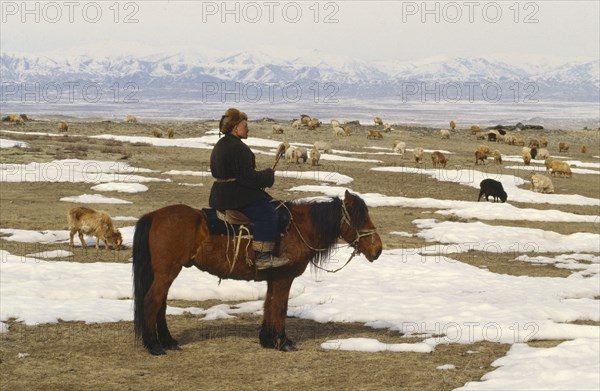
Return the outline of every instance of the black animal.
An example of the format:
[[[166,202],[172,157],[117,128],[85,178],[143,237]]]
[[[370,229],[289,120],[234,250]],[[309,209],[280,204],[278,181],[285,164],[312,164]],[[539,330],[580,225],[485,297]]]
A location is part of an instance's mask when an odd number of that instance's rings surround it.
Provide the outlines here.
[[[480,184],[480,191],[478,199],[478,203],[480,201],[481,197],[485,194],[486,201],[489,201],[488,196],[494,196],[494,202],[497,202],[498,197],[503,203],[507,200],[507,194],[504,190],[501,182],[491,179],[484,179]]]
[[[532,147],[530,151],[530,154],[533,160],[534,159],[536,158],[538,152],[537,148],[533,147]]]

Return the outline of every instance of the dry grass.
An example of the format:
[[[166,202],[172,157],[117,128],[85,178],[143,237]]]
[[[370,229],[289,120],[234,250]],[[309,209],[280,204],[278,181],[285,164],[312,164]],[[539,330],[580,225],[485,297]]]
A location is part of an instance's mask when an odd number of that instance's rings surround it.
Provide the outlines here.
[[[469,345],[441,345],[431,354],[409,353],[366,353],[323,350],[319,345],[329,339],[365,337],[391,343],[415,342],[388,330],[377,330],[350,323],[320,323],[294,318],[288,319],[287,332],[297,342],[300,352],[286,354],[260,348],[258,341],[259,316],[245,315],[226,320],[202,321],[197,315],[168,317],[172,333],[183,345],[183,350],[163,357],[151,357],[139,345],[134,345],[131,322],[87,324],[80,322],[62,322],[52,325],[27,326],[11,320],[9,333],[0,334],[0,389],[147,389],[151,390],[218,389],[354,389],[451,390],[492,371],[491,362],[507,353],[509,345],[485,342]],[[154,126],[174,127],[179,138],[196,137],[217,126],[217,121],[130,124],[112,122],[80,123],[69,121],[71,129],[85,129],[85,136],[52,137],[2,133],[2,137],[27,141],[31,148],[3,149],[0,155],[2,163],[44,162],[85,153],[90,160],[127,159],[132,166],[164,171],[173,169],[202,171],[209,167],[210,150],[156,147],[146,143],[91,139],[87,136],[106,134],[148,136]],[[492,165],[473,168],[473,152],[478,144],[467,130],[455,130],[449,140],[440,140],[439,129],[399,126],[382,140],[366,140],[366,134],[373,126],[352,126],[353,136],[336,139],[326,124],[314,132],[304,129],[287,131],[289,123],[283,123],[287,134],[272,135],[272,123],[250,122],[250,136],[312,144],[316,140],[328,141],[334,149],[367,151],[366,146],[390,148],[394,139],[405,141],[410,149],[417,146],[453,151],[448,168],[491,169]],[[318,170],[340,172],[355,178],[349,187],[358,192],[417,198],[425,197],[475,201],[479,190],[451,183],[440,182],[420,174],[403,174],[368,171],[374,165],[415,167],[410,151],[403,159],[397,155],[367,155],[363,157],[382,160],[380,164],[322,161]],[[38,230],[66,229],[66,211],[74,205],[58,201],[61,197],[90,193],[90,183],[42,183],[2,184],[0,192],[0,227]],[[110,193],[106,195],[132,201],[130,205],[100,205],[112,215],[138,216],[169,204],[183,203],[198,207],[206,206],[213,179],[173,175],[171,183],[151,182],[149,192],[132,194]],[[386,248],[404,248],[409,251],[432,243],[415,236],[405,237],[388,233],[394,231],[417,233],[414,219],[427,218],[455,221],[476,221],[435,214],[436,209],[380,207],[369,210]],[[454,260],[485,268],[495,273],[562,278],[573,272],[550,265],[535,265],[514,260],[516,254],[495,254],[474,251],[460,254],[445,254]],[[557,154],[558,140],[577,145],[586,142],[592,149],[584,156],[572,150],[569,156],[585,161],[598,162],[590,156],[600,155],[597,131],[532,131],[523,133],[523,138],[546,136],[550,141],[550,154]],[[598,198],[600,184],[594,175],[576,175],[571,179],[554,180],[557,193],[581,195]],[[547,229],[565,234],[577,232],[599,232],[598,224],[497,221],[484,221],[488,226],[504,225]],[[73,262],[128,262],[132,249],[96,253],[93,249],[86,252],[77,247],[74,256],[58,260]],[[0,248],[18,255],[69,248],[61,244],[45,245],[11,242],[0,238]],[[277,177],[275,187],[268,192],[280,200],[321,194],[288,192],[291,187],[308,183],[304,180]],[[581,214],[600,214],[600,207],[515,203],[520,208],[554,209]],[[18,129],[35,132],[59,132],[42,121],[32,121]],[[520,155],[520,147],[487,143],[504,154]],[[195,302],[177,301],[169,304],[183,307],[194,306],[206,308],[221,302]],[[278,170],[315,170],[309,165],[288,164],[281,161]],[[262,168],[272,165],[272,156],[257,154],[257,167]],[[440,371],[435,367],[448,363],[456,365],[456,370]],[[551,346],[558,341],[534,341],[531,346]],[[204,183],[202,187],[176,186],[178,182]],[[133,222],[116,221],[116,227],[131,226]],[[528,173],[502,170],[506,173],[527,177]],[[424,168],[431,168],[431,161],[426,153]],[[598,322],[574,322],[583,325],[598,325]],[[17,353],[29,353],[28,357],[19,360]],[[155,173],[142,175],[164,177]]]

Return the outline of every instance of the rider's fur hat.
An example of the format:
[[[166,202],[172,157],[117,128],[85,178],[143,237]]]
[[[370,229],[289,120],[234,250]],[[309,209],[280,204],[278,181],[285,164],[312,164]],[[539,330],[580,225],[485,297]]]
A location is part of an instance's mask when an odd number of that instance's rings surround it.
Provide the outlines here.
[[[241,112],[237,109],[233,108],[229,108],[222,117],[219,124],[219,128],[220,132],[225,134],[231,132],[235,126],[245,120],[249,120],[245,112]]]

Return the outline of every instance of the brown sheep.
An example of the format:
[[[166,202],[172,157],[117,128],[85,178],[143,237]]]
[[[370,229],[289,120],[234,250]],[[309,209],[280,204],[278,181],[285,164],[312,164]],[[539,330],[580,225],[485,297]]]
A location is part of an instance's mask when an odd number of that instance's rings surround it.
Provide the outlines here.
[[[451,129],[454,130],[455,130],[456,124],[452,119],[449,124]]]
[[[488,146],[481,144],[477,146],[477,150],[484,153],[484,154],[489,155],[493,152],[491,150]]]
[[[582,144],[580,148],[580,151],[582,154],[586,154],[588,151],[588,147],[586,146],[588,145]]]
[[[321,121],[320,121],[316,118],[311,118],[307,125],[308,126],[310,130],[314,130],[321,125]]]
[[[76,207],[69,210],[67,217],[70,234],[70,246],[74,248],[74,242],[73,240],[75,233],[78,233],[83,249],[87,248],[87,244],[84,240],[83,235],[95,236],[97,238],[96,245],[96,250],[99,250],[99,244],[102,239],[105,245],[105,250],[109,250],[109,241],[115,249],[119,250],[122,243],[122,237],[120,231],[114,228],[112,221],[108,213],[85,207]]]
[[[525,142],[521,136],[516,136],[514,145],[520,146],[524,146],[525,144]]]
[[[502,157],[500,151],[497,149],[493,151],[494,162],[498,164],[502,164]]]
[[[382,139],[383,137],[383,136],[380,131],[374,130],[368,130],[367,139]]]
[[[136,117],[137,116],[131,115],[127,115],[126,119],[126,123],[137,123],[138,121]]]
[[[485,152],[478,150],[475,152],[475,156],[476,160],[475,163],[476,165],[480,163],[478,162],[481,161],[484,166],[487,158],[487,154]]]
[[[418,164],[422,163],[423,156],[424,152],[424,150],[422,147],[418,147],[414,149],[413,153],[415,160],[416,163]]]
[[[470,130],[473,135],[474,135],[480,132],[481,130],[482,129],[478,126],[476,125],[472,125],[474,126],[471,126]]]
[[[313,147],[313,148],[311,151],[310,155],[312,166],[318,166],[319,164],[320,157],[320,153],[317,149]]]
[[[301,117],[300,122],[301,120],[301,125],[307,126],[308,125],[310,120],[311,120],[311,117],[303,114]]]
[[[68,130],[68,125],[67,123],[63,121],[59,121],[57,124],[58,130],[61,132],[67,132]]]
[[[343,127],[344,134],[345,136],[349,136],[351,135],[351,131],[350,127],[346,126]]]
[[[282,126],[280,125],[272,125],[273,133],[274,134],[283,134],[284,132],[284,130]]]
[[[553,160],[550,165],[550,169],[551,175],[555,176],[557,172],[558,173],[562,176],[567,176],[565,177],[570,178],[572,177],[572,173],[570,167],[568,163],[557,160]]]
[[[174,132],[173,128],[168,128],[167,131],[168,138],[171,139],[174,137]]]
[[[540,147],[545,148],[547,148],[548,144],[548,142],[546,138],[545,137],[541,137],[539,141],[540,145]]]
[[[299,164],[301,159],[305,164],[308,159],[308,154],[305,148],[301,147],[298,147],[294,149],[293,159],[295,159],[295,163]]]
[[[446,167],[447,161],[447,160],[444,154],[438,151],[434,151],[431,156],[432,162],[434,168],[440,165],[444,168]]]
[[[534,138],[530,138],[529,144],[529,148],[533,148],[534,147],[539,148],[540,146],[540,144],[538,140]]]
[[[154,128],[152,131],[152,135],[157,138],[161,138],[163,136],[162,131],[158,128]]]
[[[565,151],[565,152],[569,150],[569,143],[564,142],[560,142],[559,145],[559,153]]]
[[[551,157],[547,157],[544,162],[546,169],[546,171],[550,171],[552,162],[555,160],[555,159]]]
[[[522,155],[522,156],[524,163],[525,166],[529,166],[532,158],[531,153],[528,151],[524,151]]]

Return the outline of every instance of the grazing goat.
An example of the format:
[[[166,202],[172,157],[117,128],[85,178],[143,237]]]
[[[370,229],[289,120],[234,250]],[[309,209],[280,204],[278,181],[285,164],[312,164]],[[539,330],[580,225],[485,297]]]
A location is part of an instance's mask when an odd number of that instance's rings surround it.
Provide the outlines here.
[[[450,134],[449,130],[445,129],[440,129],[440,135],[441,139],[448,139],[450,138]]]
[[[126,123],[137,123],[138,121],[136,117],[137,116],[131,115],[127,115],[126,119]]]
[[[120,249],[122,242],[122,237],[120,231],[114,228],[112,221],[108,213],[85,207],[76,207],[69,210],[67,217],[70,234],[70,246],[74,248],[74,242],[73,240],[75,233],[78,233],[83,248],[87,248],[87,244],[84,240],[83,235],[95,236],[97,238],[96,245],[96,250],[99,250],[100,239],[104,241],[105,249],[109,249],[109,242],[112,244],[114,249]]]
[[[284,130],[282,126],[280,125],[272,125],[273,133],[274,134],[283,134],[284,132]]]
[[[58,130],[61,132],[67,132],[68,130],[68,124],[64,121],[59,121],[57,124]]]
[[[550,178],[546,176],[540,174],[536,174],[531,177],[531,190],[535,192],[546,193],[554,193],[554,189],[553,184]]]
[[[559,145],[559,153],[565,151],[565,152],[569,150],[569,143],[564,142],[560,142]]]
[[[493,196],[495,203],[499,197],[503,204],[507,199],[507,194],[504,190],[501,182],[488,178],[480,182],[480,191],[478,201],[479,202],[482,196],[485,195],[486,201],[489,201],[489,196]]]
[[[415,160],[416,163],[418,164],[422,163],[423,158],[424,150],[422,147],[418,147],[414,149],[413,153]]]
[[[449,123],[451,129],[454,130],[456,126],[456,124],[452,119]]]
[[[580,148],[580,152],[583,154],[586,154],[588,150],[588,148],[586,144],[582,144]]]
[[[374,116],[374,122],[376,126],[379,125],[383,125],[383,122],[381,117],[376,116],[375,118]]]
[[[374,130],[368,130],[367,139],[382,139],[383,137],[383,136],[380,131]]]
[[[311,151],[310,155],[312,166],[318,166],[319,164],[320,157],[320,153],[318,149],[317,148],[313,148]]]
[[[565,162],[557,160],[553,160],[550,165],[550,171],[552,176],[555,176],[557,173],[568,178],[572,178],[572,173],[569,164]]]
[[[434,151],[431,156],[432,162],[434,168],[440,166],[444,168],[446,167],[447,161],[447,160],[444,154],[438,151]]]

